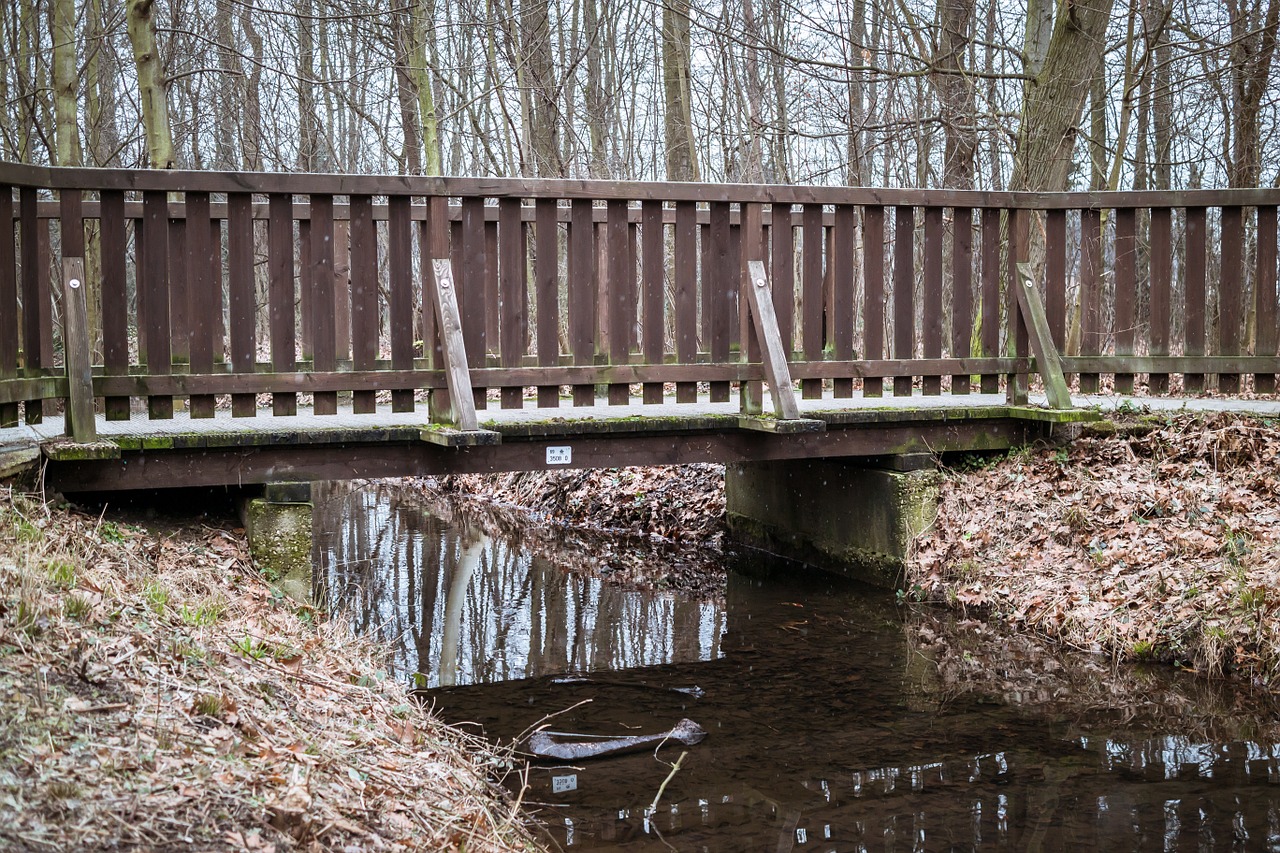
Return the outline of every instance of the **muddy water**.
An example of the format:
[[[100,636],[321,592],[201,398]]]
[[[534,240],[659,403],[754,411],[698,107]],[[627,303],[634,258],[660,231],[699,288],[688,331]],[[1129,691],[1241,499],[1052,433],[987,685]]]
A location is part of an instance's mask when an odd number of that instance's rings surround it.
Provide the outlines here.
[[[508,543],[447,524],[401,492],[375,487],[334,491],[317,507],[318,567],[335,605],[347,609],[358,628],[393,642],[398,677],[425,680],[424,696],[450,721],[474,724],[495,741],[510,742],[541,722],[556,731],[615,736],[662,731],[687,716],[709,730],[703,743],[568,765],[531,764],[525,796],[545,822],[551,843],[569,850],[830,850],[1248,850],[1280,849],[1280,760],[1275,713],[1267,703],[1165,671],[1110,670],[1096,661],[1067,659],[936,616],[903,610],[891,595],[777,564],[732,574],[723,601],[703,603],[618,590],[533,560]]]

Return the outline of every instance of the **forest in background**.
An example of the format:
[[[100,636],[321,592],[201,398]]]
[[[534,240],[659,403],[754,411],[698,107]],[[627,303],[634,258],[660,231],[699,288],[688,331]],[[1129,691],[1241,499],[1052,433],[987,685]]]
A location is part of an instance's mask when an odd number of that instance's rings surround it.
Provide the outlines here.
[[[1280,158],[1264,156],[1276,150],[1277,90],[1272,73],[1280,0],[517,0],[394,0],[384,3],[319,0],[15,0],[1,8],[0,158],[42,164],[244,170],[690,180],[992,189],[1168,189],[1280,185]]]

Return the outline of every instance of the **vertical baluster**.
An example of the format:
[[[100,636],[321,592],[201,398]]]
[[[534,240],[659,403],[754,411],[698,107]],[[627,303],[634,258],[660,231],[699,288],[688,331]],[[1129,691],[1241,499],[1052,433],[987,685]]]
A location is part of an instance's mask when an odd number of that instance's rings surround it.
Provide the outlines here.
[[[187,222],[184,202],[182,216],[169,218],[169,253],[171,348],[172,364],[190,366],[190,289],[187,273]]]
[[[661,201],[644,201],[641,210],[642,223],[643,303],[642,323],[643,335],[643,351],[646,364],[661,365],[664,359],[665,337],[664,304],[665,278],[665,229],[663,223],[663,205]],[[663,402],[663,382],[650,382],[643,385],[643,403],[650,404]]]
[[[1277,356],[1277,325],[1280,319],[1277,315],[1277,206],[1260,206],[1257,210],[1258,224],[1257,271],[1255,282],[1257,339],[1255,353],[1260,356],[1273,357]],[[1274,393],[1276,386],[1276,373],[1259,373],[1255,377],[1255,390],[1259,393]]]
[[[914,259],[914,208],[907,206],[895,207],[894,260],[894,335],[893,358],[898,361],[912,360],[915,355],[914,303],[915,278]],[[912,375],[899,375],[894,378],[894,396],[910,396],[912,392]]]
[[[84,264],[85,244],[83,206],[83,197],[80,190],[59,190],[59,210],[62,259],[81,258],[79,269],[82,276],[86,268]],[[87,328],[87,317],[82,329],[82,340],[76,341],[70,339],[74,322],[71,316],[72,296],[67,287],[65,263],[60,263],[57,268],[63,277],[61,321],[64,365],[91,364],[91,339],[93,330]],[[92,401],[75,403],[69,395],[66,399],[67,436],[82,430],[75,425],[77,409],[81,420],[92,419]],[[82,345],[85,351],[78,354],[74,350]],[[94,431],[90,430],[85,435],[92,435]]]
[[[854,259],[856,236],[856,212],[852,205],[842,204],[835,206],[832,232],[834,251],[831,261],[832,271],[832,339],[835,361],[851,361],[853,357],[855,266]],[[853,396],[853,379],[842,377],[834,380],[834,396],[838,398],[849,398]]]
[[[1000,330],[999,282],[1000,266],[999,254],[1000,240],[1000,210],[995,208],[983,208],[981,215],[981,330],[980,341],[983,358],[990,358],[999,356]],[[999,393],[999,378],[997,374],[982,374],[980,378],[980,392],[984,394]]]
[[[864,306],[864,358],[870,361],[879,361],[886,357],[885,344],[885,220],[884,207],[877,205],[864,207],[863,217],[864,229],[863,242],[864,250],[865,301]],[[883,376],[878,376],[864,378],[864,397],[881,397],[883,393]]]
[[[1046,307],[1046,316],[1054,345],[1061,352],[1065,350],[1066,304],[1066,268],[1067,246],[1066,213],[1065,209],[1054,209],[1047,212],[1046,223],[1045,295]]]
[[[768,252],[764,244],[763,209],[760,203],[743,203],[741,207],[739,237],[740,262],[734,265],[737,274],[739,301],[741,360],[746,363],[762,363],[762,344],[755,330],[750,314],[750,299],[741,293],[742,288],[751,286],[747,270],[751,261],[763,261]],[[763,382],[751,379],[740,382],[740,410],[743,414],[758,415],[763,412]]]
[[[695,202],[680,201],[676,205],[674,277],[674,315],[676,358],[679,364],[692,364],[697,360],[697,208]],[[676,397],[678,403],[693,403],[697,401],[697,386],[695,382],[677,382],[676,387]]]
[[[924,358],[940,359],[942,354],[943,250],[943,210],[939,207],[926,207],[924,213],[924,287],[922,313],[922,353]],[[927,375],[922,378],[922,388],[925,395],[941,395],[941,375]]]
[[[1018,359],[1028,359],[1030,354],[1029,337],[1027,321],[1019,307],[1017,290],[1021,286],[1017,265],[1027,260],[1026,249],[1028,237],[1029,213],[1023,210],[1009,209],[1007,215],[1008,238],[1006,265],[1006,308],[1013,345],[1013,354]],[[1026,405],[1030,382],[1028,373],[1019,371],[1008,375],[1006,382],[1006,400],[1014,405]]]
[[[13,188],[6,184],[0,184],[0,381],[18,376],[19,331],[19,311],[15,241]],[[18,426],[19,407],[16,402],[0,403],[0,429]]]
[[[629,362],[630,340],[629,318],[631,311],[628,303],[634,301],[635,268],[630,256],[627,201],[612,199],[607,202],[606,236],[608,275],[608,293],[605,301],[608,307],[607,325],[610,363],[614,365],[625,365]],[[608,387],[609,405],[622,405],[629,402],[629,387],[627,383],[611,383]]]
[[[731,344],[729,329],[736,315],[730,316],[731,305],[728,291],[737,281],[730,269],[730,208],[728,202],[713,202],[710,206],[710,236],[708,253],[704,260],[704,286],[709,288],[710,316],[710,355],[713,362],[724,363],[729,361]],[[729,402],[730,382],[718,381],[710,383],[711,402]]]
[[[42,242],[47,246],[47,225],[38,218],[37,197],[35,188],[23,187],[19,193],[21,243],[20,247],[23,342],[23,367],[36,371],[52,366],[51,327],[51,310],[46,255],[42,253]],[[24,417],[27,424],[42,423],[44,408],[42,400],[29,400],[24,402]],[[41,240],[42,231],[46,236],[45,240]]]
[[[430,262],[435,259],[454,261],[452,268],[456,279],[460,268],[454,257],[461,243],[460,223],[451,221],[449,198],[442,196],[434,196],[427,199],[425,217],[419,228],[419,252],[422,263],[416,281],[421,281],[420,298],[420,331],[423,344],[422,355],[433,370],[440,370],[444,365],[443,346],[435,314],[436,295],[434,291],[436,284]],[[429,418],[435,423],[448,422],[452,416],[452,404],[448,389],[444,385],[430,389],[428,401]]]
[[[256,369],[256,288],[254,272],[254,250],[252,208],[252,196],[247,193],[228,194],[228,263],[230,335],[230,352],[233,371],[238,374],[253,374]],[[256,415],[256,395],[252,393],[232,394],[232,412],[234,417],[251,417]]]
[[[802,325],[801,334],[804,359],[808,362],[815,363],[823,360],[825,329],[823,266],[823,206],[819,204],[804,204],[802,211]],[[819,378],[806,378],[801,381],[802,396],[807,399],[821,399],[823,391],[823,380]]]
[[[373,220],[372,199],[369,195],[352,195],[350,200],[351,278],[351,316],[353,369],[358,372],[375,371],[379,347],[379,298],[377,254],[377,231]],[[352,396],[353,414],[368,414],[376,412],[376,391],[372,389],[354,391]]]
[[[1080,211],[1081,233],[1081,281],[1080,285],[1081,343],[1081,354],[1087,356],[1101,356],[1104,336],[1102,328],[1102,279],[1103,267],[1101,221],[1100,211],[1096,209],[1085,209]],[[1080,392],[1087,394],[1097,393],[1099,389],[1099,375],[1095,372],[1080,375]]]
[[[596,259],[594,241],[593,204],[589,199],[575,199],[571,203],[568,243],[569,258],[568,281],[568,304],[570,344],[572,349],[574,364],[578,366],[590,366],[594,365],[595,349],[596,310],[595,299]],[[594,402],[594,386],[590,384],[578,384],[573,387],[573,405],[578,406],[591,406]]]
[[[771,244],[771,279],[774,306],[785,355],[790,361],[795,345],[794,313],[795,297],[794,232],[791,204],[772,204],[770,238]]]
[[[293,200],[290,194],[277,193],[270,195],[268,205],[269,328],[272,369],[275,373],[296,371],[294,253]],[[272,395],[273,415],[283,416],[296,414],[296,394],[289,392],[277,392]]]
[[[215,294],[215,287],[220,291],[221,277],[214,279],[214,264],[221,268],[220,253],[213,253],[211,225],[218,226],[210,218],[210,197],[208,192],[187,192],[186,197],[186,276],[189,288],[190,319],[189,346],[190,369],[193,374],[207,375],[213,372],[214,338],[218,323],[214,313],[220,315],[220,294]],[[210,418],[214,416],[216,400],[213,394],[193,394],[189,401],[190,416],[194,418]],[[104,206],[103,245],[108,245],[106,210]],[[122,344],[127,358],[127,339]],[[119,275],[123,278],[123,256]],[[104,297],[104,329],[106,303]]]
[[[1119,208],[1115,210],[1116,224],[1114,280],[1115,284],[1115,324],[1114,329],[1115,355],[1121,358],[1133,356],[1135,339],[1137,271],[1136,209],[1131,208]],[[1132,371],[1121,370],[1116,373],[1115,388],[1117,394],[1129,394],[1133,393],[1134,379]]]
[[[1221,262],[1219,281],[1219,314],[1217,352],[1219,356],[1239,356],[1244,354],[1241,344],[1241,328],[1244,281],[1243,268],[1244,240],[1243,211],[1237,206],[1222,207]],[[1218,376],[1219,390],[1224,393],[1233,394],[1240,390],[1240,375],[1236,373],[1223,373]]]
[[[168,376],[171,371],[170,304],[168,265],[169,255],[167,198],[165,192],[145,192],[143,202],[145,243],[143,256],[146,325],[145,336],[147,374],[151,376]],[[167,419],[173,416],[173,397],[166,395],[152,395],[148,397],[149,416],[153,419]]]
[[[1184,356],[1205,356],[1206,241],[1206,209],[1202,207],[1188,207],[1186,211],[1186,231],[1185,238],[1186,250],[1184,288],[1185,295]],[[1204,373],[1187,373],[1184,377],[1184,392],[1189,393],[1199,393],[1204,390]]]
[[[310,233],[311,243],[310,269],[313,292],[311,326],[314,336],[312,343],[314,372],[334,372],[337,366],[336,343],[336,311],[334,255],[335,232],[333,195],[313,194],[310,199],[311,221]],[[316,391],[314,395],[314,412],[318,415],[332,415],[337,413],[337,391]]]
[[[411,371],[414,366],[414,313],[413,236],[411,198],[402,194],[388,197],[388,313],[392,371]],[[413,412],[415,407],[413,386],[400,383],[392,392],[392,412]],[[429,263],[431,253],[429,247],[423,244],[423,259]],[[434,338],[424,338],[424,348],[429,350],[434,345]]]
[[[334,217],[334,305],[335,327],[335,355],[338,360],[346,360],[351,358],[352,331],[351,318],[351,206],[349,202],[345,206],[345,218]]]
[[[500,318],[501,310],[501,288],[499,276],[498,231],[498,222],[486,214],[484,226],[484,263],[483,267],[486,316],[486,354],[501,346]]]
[[[527,317],[524,279],[526,264],[526,243],[521,221],[522,213],[521,199],[515,198],[502,198],[499,203],[498,240],[501,309],[500,314],[500,364],[505,368],[517,368],[521,366],[524,352]],[[522,408],[522,388],[517,385],[503,387],[501,391],[501,404],[503,408]]]
[[[305,361],[311,361],[313,357],[312,343],[313,337],[312,325],[313,317],[313,292],[311,250],[311,221],[310,204],[308,203],[307,217],[298,221],[298,271],[300,327],[301,340],[300,344],[301,358]]]
[[[1167,208],[1152,208],[1150,222],[1150,346],[1149,351],[1152,356],[1167,356],[1170,352],[1170,303],[1173,253],[1172,234],[1172,211]],[[1168,389],[1168,373],[1152,373],[1149,378],[1149,386],[1152,393],[1166,393]]]
[[[454,264],[455,276],[461,283],[461,320],[465,347],[470,368],[475,371],[486,367],[489,310],[486,262],[485,207],[483,198],[469,197],[462,200],[462,231],[460,264]],[[486,407],[487,389],[482,386],[474,386],[475,407],[480,411]]]
[[[973,260],[972,256],[973,234],[972,210],[968,208],[956,208],[953,215],[952,318],[950,352],[951,358],[966,358],[970,357],[973,316],[973,295],[972,284]],[[971,377],[967,373],[952,375],[952,394],[970,394]]]

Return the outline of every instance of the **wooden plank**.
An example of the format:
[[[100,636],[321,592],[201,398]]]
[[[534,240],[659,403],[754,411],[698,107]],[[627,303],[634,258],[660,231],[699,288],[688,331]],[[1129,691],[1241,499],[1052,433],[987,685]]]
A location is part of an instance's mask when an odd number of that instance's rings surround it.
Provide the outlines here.
[[[981,329],[980,337],[981,354],[987,358],[999,355],[1000,330],[999,326],[1000,308],[999,302],[1000,284],[999,278],[1000,268],[999,252],[1000,246],[1000,210],[993,208],[984,208],[981,213]],[[986,394],[997,393],[999,389],[999,376],[984,373],[980,378],[980,392]]]
[[[1136,356],[1121,357],[1120,356],[1065,357],[1061,360],[1068,369],[1085,369],[1092,372],[1171,373],[1197,374],[1228,373],[1252,373],[1273,372],[1280,368],[1280,360],[1275,356]]]
[[[521,200],[504,197],[499,203],[498,241],[500,288],[499,294],[500,308],[499,358],[502,366],[511,367],[519,365],[524,354],[525,326],[527,322],[526,300],[523,286],[526,260],[525,236],[520,218]],[[523,389],[519,387],[505,387],[500,390],[502,408],[521,408],[523,404]]]
[[[951,357],[969,357],[971,350],[971,341],[973,322],[973,225],[972,210],[968,208],[955,208],[953,216],[952,265],[952,319],[950,353]],[[952,375],[952,394],[969,394],[971,389],[971,379],[968,374]]]
[[[1066,285],[1067,229],[1066,212],[1061,209],[1047,212],[1045,226],[1046,230],[1045,289],[1046,314],[1055,347],[1061,352],[1066,347]]]
[[[22,310],[22,366],[29,370],[53,366],[51,358],[46,361],[44,339],[51,336],[51,307],[46,275],[41,273],[40,231],[47,233],[47,223],[38,220],[36,190],[31,187],[21,187],[19,193],[21,286]],[[24,418],[27,424],[41,423],[43,418],[43,403],[39,400],[26,400],[23,407]]]
[[[484,225],[484,278],[486,321],[486,340],[488,351],[496,352],[496,348],[500,348],[501,340],[500,322],[501,308],[501,287],[499,278],[498,223],[486,218]]]
[[[915,213],[913,208],[902,206],[895,208],[894,261],[894,331],[893,358],[900,360],[909,360],[915,357],[914,299],[915,289],[914,246]],[[901,376],[894,379],[894,396],[910,396],[912,392],[912,376]]]
[[[763,262],[759,260],[750,260],[745,289],[755,332],[760,342],[765,373],[769,386],[775,414],[778,419],[798,419],[800,416],[782,338],[778,326],[773,300]]]
[[[924,212],[924,284],[922,315],[922,351],[925,358],[940,358],[942,354],[943,331],[942,327],[943,291],[943,209],[936,207],[927,207]],[[941,394],[941,378],[936,376],[922,378],[922,389],[924,394],[934,396]]]
[[[221,268],[221,252],[213,252],[212,229],[218,227],[218,222],[210,220],[210,196],[206,193],[193,192],[186,195],[186,255],[184,260],[188,285],[190,313],[189,348],[189,367],[194,372],[209,372],[213,370],[215,333],[219,326],[214,314],[220,315],[220,294],[215,294],[215,287],[220,291],[221,279],[214,280],[214,267]],[[216,401],[212,395],[195,395],[189,399],[189,411],[192,418],[211,418],[215,415]],[[127,339],[123,343],[126,358],[114,372],[123,372],[127,366]],[[282,362],[275,368],[292,370],[294,362]],[[103,226],[103,245],[107,245],[106,219],[104,215]],[[128,401],[125,397],[122,415],[128,419]],[[292,322],[293,308],[290,304],[289,317]],[[292,260],[292,246],[289,246],[290,264]],[[123,329],[123,316],[120,320]]]
[[[1219,284],[1219,313],[1217,355],[1244,355],[1241,343],[1243,292],[1245,288],[1244,271],[1244,229],[1242,208],[1229,205],[1221,210],[1221,247]],[[1232,373],[1218,375],[1218,386],[1221,393],[1234,394],[1240,390],[1240,375]]]
[[[730,205],[726,202],[715,202],[710,205],[710,214],[708,247],[703,269],[704,285],[708,290],[709,305],[703,309],[707,312],[710,331],[709,350],[713,361],[728,361],[731,352],[730,327],[736,319],[736,312],[731,314],[732,304],[729,299],[729,291],[736,283],[736,278],[730,267]],[[710,387],[710,402],[729,402],[730,393],[728,382],[713,382]]]
[[[350,218],[340,219],[335,217],[333,225],[334,237],[334,284],[335,350],[337,358],[345,360],[351,357],[352,330],[351,325],[351,289]]]
[[[168,221],[166,197],[163,193],[151,192],[144,195],[144,217],[143,228],[145,240],[143,261],[146,323],[145,328],[146,366],[149,373],[162,376],[171,372],[169,288],[168,283]],[[151,396],[148,400],[149,416],[153,419],[167,419],[173,417],[173,400],[171,396]]]
[[[685,364],[695,362],[697,355],[697,267],[698,249],[697,242],[696,205],[691,202],[681,202],[676,205],[674,241],[674,323],[676,358],[679,363]],[[697,401],[697,383],[684,382],[676,384],[676,402],[681,403],[693,403]]]
[[[559,294],[559,231],[557,201],[553,199],[538,199],[535,205],[535,292],[537,316],[537,356],[539,364],[546,366],[558,364],[559,356],[560,301]],[[556,385],[543,385],[537,387],[537,405],[541,408],[558,408],[560,400],[560,387]]]
[[[311,223],[310,227],[311,247],[310,265],[313,293],[311,326],[314,337],[312,341],[314,369],[318,371],[333,371],[337,364],[336,344],[334,245],[334,232],[332,214],[333,200],[331,195],[311,195]],[[313,393],[314,412],[318,415],[333,415],[337,413],[337,392],[326,391]]]
[[[1184,289],[1185,295],[1184,318],[1184,354],[1190,356],[1201,356],[1205,354],[1206,244],[1206,210],[1202,207],[1186,208]],[[1188,373],[1184,375],[1184,392],[1194,394],[1204,391],[1204,374]]]
[[[413,363],[414,351],[414,317],[415,311],[413,257],[413,224],[410,217],[411,199],[406,196],[393,196],[388,199],[390,214],[387,231],[388,315],[391,360],[393,370],[411,369]],[[393,412],[411,412],[415,410],[414,388],[400,386],[391,391]],[[430,254],[429,248],[424,245],[425,257]],[[424,348],[429,352],[432,347],[424,342]]]
[[[431,259],[455,259],[461,240],[460,222],[450,222],[448,198],[429,197],[425,202],[426,212],[418,230],[419,250],[422,261],[420,279],[415,276],[414,281],[422,280],[422,291],[417,308],[420,312],[419,335],[422,342],[422,355],[433,365],[443,365],[443,348],[436,324],[433,298],[430,293],[435,280],[427,268]],[[428,390],[428,414],[432,424],[451,420],[452,405],[446,388]],[[414,206],[410,204],[409,218],[414,219]]]
[[[185,260],[187,255],[186,242],[187,219],[169,217],[169,284],[171,360],[175,365],[188,364],[190,360],[190,291]]]
[[[484,199],[480,197],[462,198],[461,242],[461,269],[454,271],[458,278],[458,295],[462,329],[468,361],[471,368],[483,367],[487,350],[488,326],[488,287],[486,279],[486,247]],[[474,402],[477,409],[484,409],[485,401],[485,388],[474,388]]]
[[[1257,247],[1257,271],[1255,279],[1257,341],[1255,352],[1261,356],[1274,356],[1277,352],[1278,324],[1280,320],[1277,309],[1277,206],[1260,206],[1257,211],[1258,242]],[[1276,374],[1272,372],[1255,374],[1255,390],[1259,393],[1274,393],[1276,386]]]
[[[1115,211],[1115,263],[1114,270],[1115,304],[1114,346],[1116,356],[1134,355],[1136,324],[1137,274],[1137,244],[1136,211],[1132,208],[1120,208]],[[1134,374],[1122,373],[1115,376],[1115,391],[1120,394],[1132,394],[1134,385]]]
[[[230,330],[230,356],[233,369],[241,373],[253,373],[256,368],[256,294],[253,222],[251,207],[251,196],[246,193],[237,193],[228,196],[228,225],[227,229],[229,314]],[[238,394],[232,396],[232,411],[234,417],[252,417],[256,415],[256,394]]]
[[[801,328],[801,342],[804,358],[811,362],[821,361],[824,356],[825,320],[823,278],[823,209],[821,205],[812,204],[803,206],[802,213]],[[808,379],[801,382],[802,396],[807,399],[820,399],[822,395],[822,380]]]
[[[647,201],[642,204],[642,259],[643,297],[642,328],[643,334],[642,351],[648,363],[659,363],[664,359],[665,341],[664,297],[665,293],[665,232],[662,203],[657,201]],[[643,402],[653,404],[663,402],[663,387],[661,383],[646,383],[642,389]]]
[[[437,326],[440,331],[444,354],[446,380],[452,405],[453,423],[457,428],[466,431],[478,430],[477,413],[474,405],[475,395],[471,383],[469,363],[470,357],[466,350],[451,261],[438,259],[431,262],[436,284],[430,289],[435,306]]]
[[[1021,364],[1029,353],[1029,329],[1024,313],[1017,307],[1020,284],[1017,265],[1027,260],[1026,248],[1029,241],[1029,227],[1030,213],[1014,209],[1006,212],[1008,236],[1006,266],[1008,277],[1006,289],[1009,324],[1009,333],[1013,346],[1013,354]],[[1029,374],[1019,373],[1006,375],[1006,400],[1012,405],[1027,405],[1029,389]]]
[[[1173,255],[1172,226],[1172,211],[1166,207],[1152,209],[1150,219],[1149,253],[1150,285],[1150,354],[1156,356],[1168,355],[1170,351],[1172,269]],[[1168,393],[1168,373],[1151,373],[1149,377],[1149,386],[1152,393]]]
[[[311,359],[313,355],[312,341],[314,336],[312,331],[314,290],[313,281],[313,268],[311,260],[311,220],[298,220],[299,256],[299,302],[301,343],[300,347],[303,359]]]
[[[6,184],[0,184],[0,386],[18,375],[19,337],[19,311],[14,200],[12,187]],[[17,427],[19,420],[19,407],[17,402],[0,403],[0,428]]]
[[[1101,219],[1099,211],[1086,209],[1080,212],[1081,234],[1080,291],[1081,341],[1080,351],[1082,355],[1099,355],[1103,352],[1104,334],[1102,327],[1102,285],[1103,265]],[[1098,374],[1082,374],[1079,380],[1081,393],[1096,393],[1100,387]]]
[[[268,297],[271,362],[273,371],[286,372],[295,370],[296,358],[293,201],[292,195],[274,194],[269,197],[270,216],[268,224]],[[296,394],[286,392],[272,395],[273,414],[279,416],[296,415]]]
[[[885,355],[885,224],[884,207],[877,205],[864,207],[863,216],[864,273],[865,287],[864,316],[864,357],[871,360],[879,359]],[[883,381],[877,377],[863,380],[864,397],[879,397],[883,395]]]
[[[738,271],[739,291],[750,291],[754,297],[754,287],[768,287],[767,276],[762,266],[767,252],[764,246],[763,212],[761,204],[747,204],[742,207],[738,235],[738,249],[742,270],[736,262],[732,267]],[[741,361],[753,363],[760,362],[763,356],[760,326],[762,319],[753,315],[753,300],[744,294],[738,301],[741,326],[739,335]],[[763,411],[763,383],[756,380],[748,380],[739,384],[740,412],[744,415],[760,415]],[[752,262],[759,262],[762,276],[757,279],[751,272]],[[772,333],[777,334],[775,315]],[[766,292],[771,308],[773,297]],[[756,280],[764,282],[756,286]]]
[[[79,444],[89,444],[97,441],[94,408],[94,394],[92,384],[92,356],[86,294],[87,289],[83,257],[63,257],[62,270],[64,286],[64,340],[65,366],[69,390],[67,410],[66,434]],[[84,249],[82,237],[79,249]]]
[[[832,233],[834,251],[831,258],[832,276],[832,290],[831,315],[833,352],[836,361],[853,359],[855,269],[854,257],[856,246],[856,211],[852,205],[839,205],[834,209],[835,217]],[[853,396],[853,379],[838,379],[833,382],[833,395],[838,398],[849,398]]]
[[[790,205],[774,205],[771,211],[770,241],[771,255],[770,271],[775,311],[784,349],[788,356],[795,350],[795,240]]]
[[[351,252],[350,296],[353,364],[356,370],[372,369],[379,353],[379,325],[378,243],[376,227],[372,218],[372,199],[365,195],[353,195],[350,200],[351,210],[350,230]],[[352,398],[353,413],[362,414],[376,411],[375,391],[354,391]]]
[[[630,334],[628,302],[634,301],[635,281],[635,269],[630,260],[627,208],[627,202],[623,200],[612,200],[608,203],[605,242],[607,247],[608,293],[605,301],[608,307],[607,325],[610,363],[621,364],[628,362]],[[608,401],[610,405],[626,405],[629,401],[629,389],[626,384],[616,383],[608,387]]]
[[[595,346],[596,311],[594,301],[596,272],[595,268],[594,227],[592,223],[592,203],[588,200],[574,200],[571,205],[571,219],[568,237],[568,280],[567,284],[569,337],[574,363],[578,365],[594,364]],[[594,404],[594,386],[580,383],[572,388],[574,406],[588,406]]]
[[[78,188],[69,188],[59,191],[59,210],[61,251],[63,259],[71,257],[80,259],[79,279],[84,285],[84,269],[85,241],[82,191]],[[66,313],[69,309],[66,288],[66,267],[63,263],[59,271],[62,276],[64,310],[61,318],[63,327],[64,345],[64,361],[70,355],[66,351],[69,345],[65,339],[69,333],[66,326],[70,319]],[[46,266],[52,254],[42,248],[40,254],[42,266]],[[41,235],[47,234],[47,228],[40,228]],[[90,399],[90,414],[92,414],[92,399]],[[42,405],[47,408],[50,403],[46,402]],[[90,352],[89,357],[90,363],[92,359]]]
[[[1069,409],[1073,407],[1069,390],[1065,380],[1058,351],[1054,343],[1042,299],[1036,288],[1030,264],[1019,261],[1016,265],[1020,283],[1015,289],[1018,308],[1028,328],[1030,344],[1037,360],[1037,370],[1042,376],[1049,405],[1055,409]]]

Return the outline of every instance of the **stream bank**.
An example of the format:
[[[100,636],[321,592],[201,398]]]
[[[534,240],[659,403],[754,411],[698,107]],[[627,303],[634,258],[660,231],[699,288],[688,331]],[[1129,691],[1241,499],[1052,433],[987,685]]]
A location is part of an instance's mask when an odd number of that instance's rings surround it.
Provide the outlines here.
[[[535,849],[517,805],[493,782],[508,762],[491,747],[450,728],[409,698],[403,686],[385,673],[385,650],[317,611],[278,594],[250,565],[242,531],[222,517],[201,523],[140,520],[138,524],[51,506],[6,489],[0,491],[0,847],[19,849],[195,848],[269,851],[293,849]]]

